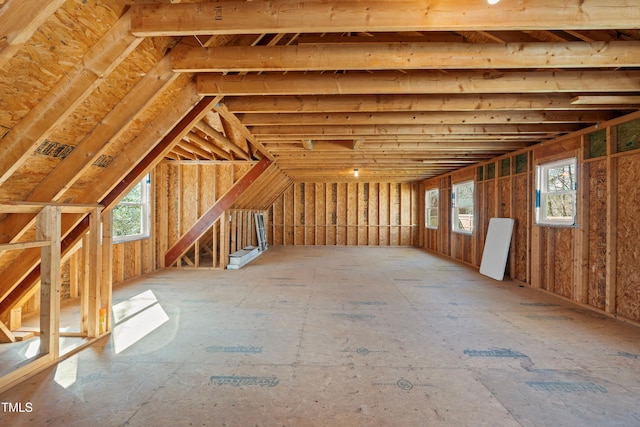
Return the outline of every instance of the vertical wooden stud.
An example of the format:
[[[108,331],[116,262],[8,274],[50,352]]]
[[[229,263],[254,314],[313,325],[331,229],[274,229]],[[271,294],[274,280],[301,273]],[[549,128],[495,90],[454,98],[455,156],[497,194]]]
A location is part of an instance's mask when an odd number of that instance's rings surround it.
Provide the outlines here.
[[[90,219],[89,260],[89,280],[87,337],[97,337],[99,334],[99,317],[101,305],[101,298],[100,294],[102,273],[101,236],[101,219],[100,210],[97,208],[90,213]]]
[[[80,300],[81,322],[81,333],[86,335],[89,328],[88,324],[89,320],[89,283],[90,279],[89,272],[89,235],[85,234],[82,239],[81,256],[81,268],[80,275],[81,279],[80,286]],[[122,263],[119,264],[121,267]]]
[[[617,251],[617,159],[613,157],[615,153],[617,145],[617,136],[613,127],[608,127],[607,130],[607,191],[607,209],[606,232],[606,278],[605,309],[606,312],[615,314],[617,310],[617,279],[616,275]]]
[[[589,213],[590,209],[589,204],[590,197],[589,178],[589,164],[584,162],[586,146],[586,135],[581,136],[581,145],[578,164],[582,166],[579,169],[579,182],[577,191],[578,221],[576,248],[574,251],[574,295],[575,300],[584,304],[588,303],[588,283],[589,279],[588,275],[589,259]]]
[[[41,283],[40,288],[41,298],[40,321],[40,355],[47,355],[54,360],[59,357],[59,327],[60,305],[60,269],[61,265],[60,254],[61,232],[61,211],[59,207],[47,206],[37,215],[36,240],[47,240],[51,244],[41,249]]]
[[[112,273],[112,259],[113,249],[112,226],[112,210],[103,212],[102,219],[102,266],[102,277],[100,285],[100,310],[99,314],[101,327],[99,333],[105,333],[112,330],[111,308],[112,306],[112,284],[113,280]]]

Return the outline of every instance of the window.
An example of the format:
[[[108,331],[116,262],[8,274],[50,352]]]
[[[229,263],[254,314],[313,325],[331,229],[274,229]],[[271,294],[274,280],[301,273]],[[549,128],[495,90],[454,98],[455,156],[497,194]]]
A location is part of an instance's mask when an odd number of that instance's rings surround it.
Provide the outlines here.
[[[150,179],[148,175],[134,187],[130,191],[118,204],[113,210],[113,233],[114,242],[119,242],[140,239],[149,237],[150,233],[150,199],[149,195]]]
[[[537,224],[558,225],[574,225],[576,216],[576,190],[577,186],[576,175],[576,158],[572,158],[537,166],[536,213]]]
[[[427,190],[425,194],[425,204],[426,208],[425,213],[425,224],[426,228],[434,229],[438,229],[438,218],[439,196],[439,191],[436,187],[436,189]]]
[[[470,234],[473,232],[474,216],[473,212],[474,202],[474,181],[467,181],[453,185],[452,199],[453,219],[453,231],[456,232]]]

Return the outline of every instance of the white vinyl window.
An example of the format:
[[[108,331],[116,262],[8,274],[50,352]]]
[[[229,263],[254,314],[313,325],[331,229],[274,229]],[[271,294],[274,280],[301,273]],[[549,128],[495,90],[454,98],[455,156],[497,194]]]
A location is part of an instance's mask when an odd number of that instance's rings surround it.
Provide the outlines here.
[[[141,239],[149,237],[150,233],[150,176],[148,175],[134,187],[130,191],[117,205],[113,210],[113,238],[114,242],[120,242]]]
[[[454,232],[469,234],[473,234],[474,218],[474,181],[467,181],[453,185],[452,198],[452,226]]]
[[[425,224],[426,228],[433,229],[437,229],[438,227],[439,191],[436,187],[436,189],[430,189],[425,192]]]
[[[537,224],[554,225],[566,225],[570,226],[575,225],[576,213],[577,168],[576,161],[576,157],[550,163],[539,165],[537,169],[536,212]]]

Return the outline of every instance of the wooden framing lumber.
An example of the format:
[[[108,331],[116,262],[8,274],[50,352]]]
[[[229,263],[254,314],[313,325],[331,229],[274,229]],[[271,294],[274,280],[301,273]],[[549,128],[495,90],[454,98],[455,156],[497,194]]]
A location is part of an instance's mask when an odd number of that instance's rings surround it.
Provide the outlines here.
[[[187,251],[189,247],[209,229],[217,220],[224,211],[230,207],[235,201],[268,167],[273,162],[265,157],[257,163],[218,200],[214,204],[205,214],[201,216],[193,227],[188,231],[169,249],[165,255],[165,266],[170,266]]]
[[[588,105],[600,105],[600,109],[602,105],[640,105],[640,96],[624,95],[581,95],[571,99],[571,104],[583,106]]]
[[[198,93],[202,95],[298,95],[336,95],[439,94],[531,94],[544,92],[561,93],[583,92],[587,93],[602,92],[637,92],[640,82],[640,71],[518,71],[496,72],[453,71],[444,73],[434,71],[384,72],[367,73],[353,72],[342,74],[316,73],[305,73],[233,75],[199,74],[197,78]]]
[[[150,150],[148,146],[132,144],[135,149],[147,153],[145,157],[134,166],[124,177],[117,180],[117,184],[113,187],[113,180],[105,180],[100,182],[83,197],[93,198],[92,192],[104,192],[108,193],[101,199],[101,204],[106,209],[112,208],[122,196],[126,194],[153,166],[159,162],[175,143],[185,135],[195,123],[201,120],[212,107],[221,98],[205,97],[178,122],[174,124],[172,129]],[[12,288],[10,295],[0,301],[0,317],[9,310],[29,292],[40,276],[39,254],[30,252],[20,259],[20,265],[16,265],[11,271],[12,277],[7,277],[6,283],[15,284]],[[62,241],[62,254],[66,253],[70,248],[74,246],[89,228],[89,222],[87,217],[78,219],[71,219],[62,223],[66,234]],[[114,162],[124,161],[129,162],[140,157],[130,156],[119,156]],[[145,138],[152,138],[157,137],[153,131],[145,134]],[[160,119],[165,121],[166,117],[161,115]],[[193,99],[188,95],[187,100]]]
[[[60,273],[61,261],[60,252],[61,218],[61,208],[48,206],[38,215],[36,235],[37,240],[49,240],[51,244],[41,250],[41,265],[42,273],[40,281],[41,297],[40,320],[40,346],[39,351],[42,356],[48,354],[55,359],[59,357],[60,285]]]
[[[275,160],[273,156],[267,149],[252,133],[241,121],[222,104],[218,104],[213,108],[218,114],[243,136],[261,153],[267,158],[271,160]]]
[[[635,28],[640,20],[640,9],[630,1],[620,0],[595,0],[587,2],[571,2],[558,7],[549,7],[548,0],[529,0],[524,7],[521,3],[503,2],[493,6],[480,1],[471,6],[468,2],[406,1],[316,1],[294,2],[283,0],[264,2],[247,2],[238,0],[210,3],[133,5],[132,33],[139,36],[235,34],[369,32],[451,31],[537,30]]]
[[[195,127],[199,129],[206,134],[215,140],[223,146],[237,154],[240,157],[246,160],[250,160],[249,154],[244,151],[223,134],[219,132],[204,121],[200,121]]]
[[[0,322],[0,343],[12,343],[16,341],[15,337],[9,328],[1,321]]]
[[[223,102],[232,113],[299,113],[320,111],[325,113],[348,112],[421,112],[433,111],[437,112],[466,111],[478,112],[483,110],[500,111],[526,111],[601,110],[602,106],[595,106],[588,104],[573,104],[571,95],[554,93],[542,94],[530,93],[532,94],[513,94],[509,95],[497,94],[485,95],[463,94],[443,96],[439,95],[374,95],[278,96],[249,96],[225,97]]]
[[[2,15],[0,21],[0,69],[7,63],[40,26],[61,6],[65,3],[65,0],[34,0],[27,2],[20,0],[10,0],[2,5]]]
[[[264,46],[256,47],[235,46],[202,48],[180,45],[172,51],[173,67],[176,72],[227,72],[288,71],[364,70],[489,69],[538,69],[616,67],[635,67],[640,65],[640,42],[635,41],[592,42],[580,42],[496,43],[484,44],[462,43],[418,43],[359,45],[355,44],[335,45]]]
[[[66,74],[24,118],[4,137],[0,146],[0,184],[6,181],[26,160],[32,153],[34,148],[38,146],[56,126],[63,122],[102,82],[104,77],[110,74],[143,40],[130,35],[130,22],[128,12],[89,50],[70,72]],[[37,10],[38,6],[30,4],[22,9]],[[24,3],[16,0],[12,3]],[[57,1],[44,3],[61,3]]]
[[[370,112],[338,113],[247,113],[237,116],[247,126],[284,125],[321,125],[325,126],[338,125],[360,125],[415,124],[427,125],[444,124],[512,124],[543,123],[595,123],[609,120],[614,117],[613,113],[606,111],[582,111],[560,112],[531,111],[527,112],[504,112],[485,111],[481,112],[382,112],[378,113]]]
[[[497,134],[501,135],[516,134],[546,134],[551,133],[558,134],[576,131],[585,127],[575,124],[541,124],[487,125],[448,124],[438,125],[391,125],[358,125],[308,126],[302,125],[280,126],[258,126],[252,128],[252,132],[255,136],[270,135],[294,135],[301,139],[306,136],[312,138],[316,135],[360,136],[365,135],[397,135],[466,134]]]

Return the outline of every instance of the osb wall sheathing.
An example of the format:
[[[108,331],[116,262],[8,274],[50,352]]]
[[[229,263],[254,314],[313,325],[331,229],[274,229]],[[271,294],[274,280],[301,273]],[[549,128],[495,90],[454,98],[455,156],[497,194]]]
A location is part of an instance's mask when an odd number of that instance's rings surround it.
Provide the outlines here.
[[[514,202],[513,209],[513,217],[515,221],[513,233],[511,250],[513,263],[511,264],[512,270],[512,277],[523,282],[527,281],[527,273],[529,249],[529,242],[528,235],[530,211],[530,172],[526,172],[518,174],[513,177],[513,198]]]
[[[549,268],[553,269],[553,280],[547,289],[565,297],[570,299],[574,297],[573,292],[573,285],[574,281],[573,268],[574,264],[573,253],[576,242],[574,229],[568,228],[555,228],[548,230],[550,237],[549,243],[552,247],[546,250],[550,252],[553,251],[554,256],[548,258]]]
[[[640,321],[640,217],[638,213],[638,207],[640,207],[640,154],[635,154],[617,158],[617,221],[616,234],[617,248],[616,274],[617,296],[616,301],[617,311],[619,315]]]
[[[488,222],[486,217],[497,214],[508,215],[516,220],[510,252],[508,275],[527,284],[604,311],[623,319],[640,322],[640,232],[640,223],[637,212],[640,198],[640,113],[635,113],[578,133],[510,154],[512,159],[525,153],[529,159],[527,170],[516,172],[511,162],[511,177],[487,178],[486,173],[479,182],[478,166],[466,168],[469,175],[476,172],[476,223],[485,228]],[[533,204],[535,189],[535,165],[574,156],[578,157],[578,224],[574,227],[548,227],[535,225]],[[425,248],[465,262],[468,249],[463,238],[450,230],[448,223],[451,217],[443,218],[451,211],[450,189],[446,181],[458,182],[463,170],[423,182],[424,189],[436,187],[440,189],[440,226],[438,230],[423,230],[426,237],[423,244]],[[590,158],[588,142],[590,133],[601,132],[606,129],[608,149]],[[469,264],[479,267],[483,245],[478,237],[468,244],[477,246],[478,256]],[[481,165],[495,164],[497,176],[504,155]],[[624,125],[624,141],[616,140],[617,125]],[[434,244],[434,241],[445,242],[451,238],[451,251]]]
[[[418,184],[402,183],[312,183],[298,182],[289,187],[273,204],[269,210],[267,223],[269,243],[276,245],[360,245],[383,246],[416,246],[418,242]]]
[[[589,202],[588,265],[588,304],[601,309],[605,309],[606,282],[607,217],[607,173],[606,160],[598,160],[588,164],[588,170]]]
[[[164,258],[166,250],[171,247],[226,193],[253,165],[248,162],[210,163],[197,163],[164,161],[156,169],[156,177],[157,204],[161,201],[168,208],[159,210],[156,219],[157,256],[160,261]],[[255,234],[255,225],[248,219],[256,210],[249,211],[250,215],[237,213],[243,210],[229,210],[222,215],[224,222],[217,220],[209,230],[198,240],[198,244],[189,250],[178,263],[179,266],[202,266],[220,268],[226,267],[228,254],[242,248],[240,244],[247,246],[249,241],[256,243],[251,236],[252,230]]]

